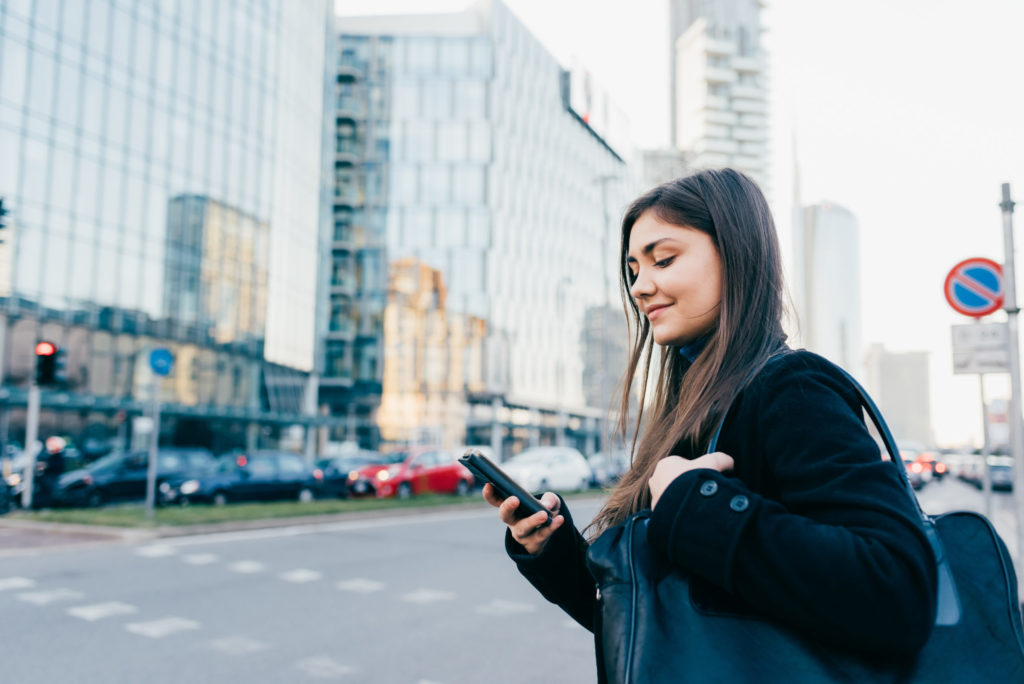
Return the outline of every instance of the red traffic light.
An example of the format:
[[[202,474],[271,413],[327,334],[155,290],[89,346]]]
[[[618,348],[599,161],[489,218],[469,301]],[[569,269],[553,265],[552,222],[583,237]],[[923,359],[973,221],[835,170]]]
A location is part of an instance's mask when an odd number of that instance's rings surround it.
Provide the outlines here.
[[[36,343],[35,352],[37,356],[51,356],[57,353],[57,346],[53,343],[45,341]]]

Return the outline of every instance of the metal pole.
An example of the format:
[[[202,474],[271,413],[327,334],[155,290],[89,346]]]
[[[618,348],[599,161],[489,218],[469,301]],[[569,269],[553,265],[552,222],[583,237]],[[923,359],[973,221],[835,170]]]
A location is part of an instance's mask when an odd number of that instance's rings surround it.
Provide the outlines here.
[[[982,464],[983,474],[984,500],[984,506],[985,516],[990,519],[992,518],[992,500],[991,475],[988,465],[988,459],[990,448],[990,441],[988,425],[989,417],[986,400],[984,381],[984,374],[979,374],[979,382],[982,407],[983,427]]]
[[[1009,183],[1003,183],[1002,188],[1002,201],[1000,205],[1002,210],[1005,260],[1003,267],[1003,274],[1005,289],[1004,309],[1008,319],[1010,378],[1011,382],[1011,402],[1008,417],[1011,452],[1014,460],[1013,468],[1015,475],[1014,492],[1016,501],[1017,537],[1017,572],[1019,587],[1024,589],[1024,465],[1024,443],[1022,443],[1022,413],[1018,321],[1019,310],[1016,304],[1014,249],[1012,226],[1012,218],[1014,203],[1011,199]]]
[[[160,392],[162,376],[153,373],[152,404],[152,431],[150,439],[147,477],[146,500],[146,519],[152,522],[154,518],[159,435],[160,429]]]
[[[24,449],[27,456],[25,470],[23,476],[22,507],[29,510],[32,505],[36,461],[35,442],[37,442],[40,405],[40,389],[33,379],[28,389],[26,427],[26,435]]]

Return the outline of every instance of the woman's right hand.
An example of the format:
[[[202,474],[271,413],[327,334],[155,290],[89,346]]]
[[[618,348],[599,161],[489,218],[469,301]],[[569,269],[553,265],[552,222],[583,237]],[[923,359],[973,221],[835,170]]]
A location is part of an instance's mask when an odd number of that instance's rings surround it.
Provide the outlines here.
[[[565,518],[559,514],[560,500],[553,492],[545,492],[541,498],[542,505],[549,510],[552,518],[551,524],[541,527],[549,515],[542,511],[523,519],[517,519],[514,514],[520,503],[517,497],[513,496],[503,499],[499,497],[490,483],[486,483],[483,488],[483,496],[486,501],[499,509],[499,519],[509,527],[513,539],[525,548],[530,555],[536,555],[540,553],[552,535],[564,522]]]

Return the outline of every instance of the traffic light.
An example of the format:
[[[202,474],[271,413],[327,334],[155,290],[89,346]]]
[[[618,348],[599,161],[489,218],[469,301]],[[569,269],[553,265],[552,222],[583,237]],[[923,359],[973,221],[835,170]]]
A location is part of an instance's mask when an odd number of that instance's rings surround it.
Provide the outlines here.
[[[36,384],[40,386],[48,386],[62,384],[65,380],[63,372],[65,363],[63,358],[64,352],[55,343],[47,341],[40,341],[35,345],[36,363]]]

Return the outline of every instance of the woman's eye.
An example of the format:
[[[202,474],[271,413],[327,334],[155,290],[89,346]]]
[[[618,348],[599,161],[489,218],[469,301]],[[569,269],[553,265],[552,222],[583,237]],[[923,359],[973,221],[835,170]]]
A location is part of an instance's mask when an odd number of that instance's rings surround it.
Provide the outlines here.
[[[668,266],[673,262],[675,257],[671,257],[655,262],[655,266],[660,268],[664,268]]]

